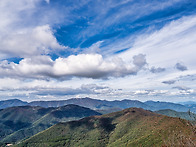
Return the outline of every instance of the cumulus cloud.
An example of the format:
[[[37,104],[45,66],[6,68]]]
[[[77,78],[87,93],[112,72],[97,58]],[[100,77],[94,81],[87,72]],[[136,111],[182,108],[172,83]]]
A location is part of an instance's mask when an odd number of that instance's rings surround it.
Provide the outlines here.
[[[166,81],[163,81],[162,83],[171,85],[172,84],[173,84],[177,81],[175,80],[170,80]]]
[[[102,55],[98,54],[80,54],[78,55],[72,55],[66,58],[58,58],[54,61],[48,56],[36,56],[29,58],[25,58],[21,60],[18,64],[5,60],[0,63],[0,76],[3,77],[18,77],[41,78],[50,77],[57,78],[74,77],[72,76],[78,77],[97,78],[120,77],[137,74],[142,68],[146,63],[145,55],[141,54],[133,56],[133,64],[124,62],[122,59],[118,58],[114,58],[110,60],[106,59],[103,58]]]
[[[46,25],[42,26],[38,26],[32,29],[21,31],[23,32],[15,32],[7,34],[2,37],[1,36],[0,48],[0,52],[11,55],[22,57],[35,55],[46,54],[51,53],[49,52],[53,49],[64,49],[66,48],[60,45],[59,45],[56,39],[53,35],[52,31],[49,26],[50,25]]]
[[[151,67],[150,71],[153,73],[158,73],[166,71],[165,70],[165,68],[157,67],[159,68],[157,68],[153,66],[154,67]]]
[[[10,63],[6,60],[2,61],[0,64],[0,76],[3,77],[10,77],[28,78],[26,77],[33,78],[43,78],[43,76],[47,75],[51,69],[53,62],[50,58],[51,57],[45,56],[35,56],[31,58],[26,58],[21,60],[18,64],[11,62]]]
[[[9,57],[26,57],[35,55],[46,54],[53,52],[54,50],[61,49],[65,49],[65,47],[60,45],[57,41],[53,33],[53,31],[48,23],[40,23],[39,24],[40,20],[35,20],[37,18],[38,17],[34,18],[36,13],[42,0],[20,0],[16,1],[6,0],[1,0],[0,5],[0,18],[1,22],[0,23],[0,53],[4,55],[4,58]],[[42,15],[42,19],[45,20],[45,17],[44,19]],[[36,21],[32,22],[32,19],[34,20]]]
[[[176,63],[175,68],[181,71],[183,71],[187,70],[187,67],[181,63]]]

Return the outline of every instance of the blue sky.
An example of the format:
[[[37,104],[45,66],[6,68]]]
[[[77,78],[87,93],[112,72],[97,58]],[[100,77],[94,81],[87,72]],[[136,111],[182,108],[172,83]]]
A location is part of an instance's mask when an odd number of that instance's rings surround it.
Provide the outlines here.
[[[16,2],[9,0],[0,0],[0,7],[0,100],[16,98],[28,101],[37,100],[55,100],[73,98],[87,97],[110,100],[133,99],[144,101],[149,100],[171,101],[173,102],[192,101],[196,101],[196,67],[195,63],[196,47],[196,2],[193,0],[152,0],[148,1],[142,0],[109,0],[105,1],[95,0],[30,0],[19,0]]]

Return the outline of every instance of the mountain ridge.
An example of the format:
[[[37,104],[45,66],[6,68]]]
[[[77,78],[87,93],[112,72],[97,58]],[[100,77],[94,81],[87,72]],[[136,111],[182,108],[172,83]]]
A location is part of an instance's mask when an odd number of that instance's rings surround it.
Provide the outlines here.
[[[28,102],[23,101],[18,99],[12,99],[8,100],[4,100],[0,101],[0,109],[3,109],[9,107],[17,106],[21,106],[28,105]]]
[[[195,137],[194,126],[187,121],[183,119],[175,118],[162,115],[158,114],[139,108],[129,108],[124,110],[104,115],[98,116],[92,116],[81,119],[77,121],[72,121],[65,123],[59,123],[44,131],[24,141],[16,146],[35,146],[39,147],[44,146],[83,146],[107,147],[124,146],[168,146],[177,145],[192,146],[196,145],[194,139]]]
[[[20,105],[40,106],[43,107],[47,108],[50,107],[59,107],[64,105],[73,104],[74,104],[85,107],[95,110],[108,110],[113,109],[115,112],[115,108],[117,110],[124,109],[132,107],[143,108],[143,109],[155,111],[163,109],[171,109],[180,112],[186,112],[190,110],[195,113],[196,111],[195,105],[185,105],[168,102],[152,101],[141,102],[137,100],[130,100],[126,99],[122,100],[115,100],[111,101],[103,100],[89,98],[85,97],[87,98],[73,98],[65,100],[47,101],[33,101],[28,103],[26,102],[20,103]],[[2,101],[4,102],[4,105],[2,106],[0,100],[0,108],[1,110],[5,105],[6,101]],[[11,100],[8,100],[8,104],[6,105],[8,108],[9,106],[8,105],[9,104]],[[10,105],[12,106],[14,104]],[[15,104],[14,105],[18,105],[16,104]]]
[[[45,108],[38,106],[24,106],[12,107],[0,110],[0,140],[3,142],[16,142],[23,139],[31,136],[50,127],[51,126],[59,122],[63,122],[80,119],[84,117],[90,116],[93,115],[101,115],[101,114],[95,111],[88,108],[83,107],[76,105],[72,104],[60,107],[53,108],[55,107]]]

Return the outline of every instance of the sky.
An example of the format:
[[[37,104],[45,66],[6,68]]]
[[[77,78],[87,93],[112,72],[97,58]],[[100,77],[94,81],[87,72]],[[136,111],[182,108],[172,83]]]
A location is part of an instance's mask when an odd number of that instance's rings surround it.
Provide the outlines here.
[[[20,99],[25,101],[56,100],[63,100],[71,98],[82,98],[87,97],[104,100],[121,100],[125,99],[145,101],[149,100],[175,102],[196,101],[196,0],[92,0],[19,0],[15,1],[11,0],[0,0],[0,100],[15,99]]]

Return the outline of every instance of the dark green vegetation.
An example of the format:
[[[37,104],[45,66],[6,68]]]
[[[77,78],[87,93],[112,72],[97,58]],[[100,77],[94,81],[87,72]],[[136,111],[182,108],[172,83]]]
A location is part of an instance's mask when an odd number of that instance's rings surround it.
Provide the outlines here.
[[[196,136],[195,132],[195,128],[192,124],[187,121],[183,119],[170,117],[162,115],[157,114],[152,112],[137,108],[130,108],[124,110],[100,116],[93,116],[84,118],[78,121],[73,121],[65,123],[61,123],[57,124],[46,130],[26,140],[20,144],[16,145],[26,147],[26,146],[33,147],[54,146],[52,147],[61,146],[65,146],[74,147],[78,146],[83,147],[87,147],[91,146],[96,147],[109,147],[140,146],[144,146],[149,147],[156,146],[196,146],[195,138]]]
[[[80,119],[84,117],[95,115],[99,115],[101,114],[88,108],[81,107],[76,105],[67,105],[65,106],[59,107],[53,108],[55,107],[45,108],[44,108],[36,106],[24,106],[14,107],[3,109],[0,110],[0,142],[6,142],[11,143],[19,141],[25,138],[27,138],[41,131],[42,131],[59,122],[63,122]]]
[[[167,109],[163,110],[155,111],[155,113],[156,113],[169,116],[172,117],[176,117],[188,120],[194,124],[196,124],[196,114],[193,113],[189,111],[187,112],[177,112],[173,110]]]
[[[191,112],[196,112],[196,107],[194,104],[184,105],[174,103],[154,101],[141,102],[136,100],[125,100],[117,101],[119,100],[112,101],[102,100],[87,98],[72,98],[72,99],[56,101],[35,101],[28,103],[26,102],[20,103],[14,99],[12,103],[10,102],[13,100],[4,101],[0,101],[0,108],[3,108],[13,106],[22,105],[39,106],[47,108],[50,107],[58,107],[70,104],[73,104],[89,108],[94,110],[98,110],[103,112],[102,113],[112,112],[128,108],[133,107],[146,109],[144,110],[158,111],[156,110],[169,109],[174,110],[180,112],[187,112],[190,108]],[[3,106],[2,104],[3,102]]]

